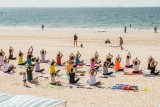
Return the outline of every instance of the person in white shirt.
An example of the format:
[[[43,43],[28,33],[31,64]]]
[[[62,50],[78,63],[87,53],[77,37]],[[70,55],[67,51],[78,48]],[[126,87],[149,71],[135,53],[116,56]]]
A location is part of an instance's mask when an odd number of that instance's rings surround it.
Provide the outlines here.
[[[128,68],[132,68],[133,66],[133,64],[130,64],[131,56],[130,52],[129,52],[126,58],[126,66],[124,67]]]
[[[139,69],[139,66],[141,62],[138,58],[137,58],[133,60],[133,73],[138,74],[142,74],[142,70]]]
[[[47,50],[46,52],[43,48],[40,52],[41,56],[41,63],[48,63],[49,61],[50,60],[46,60],[45,57],[47,53]]]
[[[9,60],[6,58],[5,58],[3,66],[3,71],[4,73],[8,73],[11,72],[11,71],[15,73],[14,69],[16,68],[12,65],[9,65]]]
[[[44,70],[45,69],[40,69],[40,62],[39,58],[36,59],[35,68],[35,72],[43,72]]]
[[[94,86],[95,85],[100,85],[101,82],[99,81],[100,82],[96,82],[96,77],[97,73],[96,69],[92,69],[90,72],[88,84],[89,82],[89,84]]]

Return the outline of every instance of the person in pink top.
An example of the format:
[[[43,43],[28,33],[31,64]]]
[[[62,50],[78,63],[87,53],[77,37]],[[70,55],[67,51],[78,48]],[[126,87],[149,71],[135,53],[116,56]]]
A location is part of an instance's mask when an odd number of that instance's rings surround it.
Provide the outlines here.
[[[91,70],[94,69],[95,69],[96,62],[94,58],[92,58],[90,64]]]
[[[59,51],[58,55],[57,53],[57,59],[56,57],[57,61],[57,65],[62,66],[61,59],[62,61],[63,54]]]

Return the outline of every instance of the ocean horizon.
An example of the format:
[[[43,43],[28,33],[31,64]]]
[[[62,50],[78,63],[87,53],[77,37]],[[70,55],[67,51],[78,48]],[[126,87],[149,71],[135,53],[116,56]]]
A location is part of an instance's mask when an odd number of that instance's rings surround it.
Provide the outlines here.
[[[154,26],[160,27],[160,7],[100,7],[69,7],[1,7],[0,10],[0,27],[25,27],[40,28],[42,24],[44,24],[46,28],[63,29],[99,29],[103,30],[108,29],[115,29],[120,30],[124,28],[125,25],[128,28],[130,28],[130,23],[132,29],[153,29]]]

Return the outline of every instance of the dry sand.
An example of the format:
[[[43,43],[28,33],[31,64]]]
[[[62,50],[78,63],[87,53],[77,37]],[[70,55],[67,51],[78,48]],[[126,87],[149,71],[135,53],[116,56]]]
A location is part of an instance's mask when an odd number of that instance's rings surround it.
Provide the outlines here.
[[[122,61],[121,65],[124,66],[125,64],[125,58],[128,52],[131,52],[133,58],[137,57],[142,61],[140,66],[144,71],[147,67],[147,60],[151,54],[160,64],[160,57],[159,58],[160,50],[160,33],[155,33],[148,31],[135,31],[129,32],[125,34],[119,31],[115,32],[99,32],[95,30],[64,30],[46,29],[43,31],[39,29],[27,28],[0,28],[0,49],[2,48],[6,53],[8,57],[8,51],[10,44],[15,50],[15,57],[21,49],[25,54],[24,58],[26,58],[26,54],[29,47],[32,46],[34,47],[34,56],[40,56],[39,52],[43,47],[47,52],[47,59],[55,59],[59,50],[64,54],[63,61],[67,60],[70,53],[72,52],[75,54],[78,50],[82,55],[81,59],[88,63],[93,56],[96,50],[98,52],[103,63],[106,56],[109,52],[114,55],[114,59],[118,54],[122,57]],[[137,76],[127,76],[122,73],[117,73],[116,77],[108,78],[96,78],[103,83],[102,86],[106,87],[105,89],[93,87],[93,89],[88,89],[61,87],[48,88],[47,85],[50,81],[50,79],[39,78],[39,85],[32,84],[28,83],[31,88],[27,88],[22,85],[22,77],[18,73],[18,71],[26,70],[24,69],[17,68],[15,74],[11,75],[0,75],[0,92],[5,92],[13,94],[25,94],[38,96],[57,99],[64,100],[68,102],[66,107],[136,107],[152,107],[160,104],[160,77],[150,77],[148,78],[141,75]],[[139,86],[139,92],[116,90],[106,89],[108,87],[110,87],[119,83]],[[110,45],[107,45],[103,42],[107,39],[111,39],[111,45],[116,46],[119,45],[119,35],[124,39],[124,48],[129,51],[122,51],[118,48],[109,47]],[[73,36],[76,32],[79,38],[79,46],[81,43],[84,44],[84,48],[77,47],[73,47]],[[41,64],[41,68],[45,68],[45,73],[49,73],[49,64]],[[86,84],[87,76],[81,78],[80,82],[83,84]],[[57,67],[57,69],[60,69],[62,74],[65,74],[65,67]],[[65,83],[68,83],[68,80],[64,79],[59,79]],[[143,91],[144,87],[146,87],[150,90],[146,91]],[[11,61],[12,64],[17,64],[17,60],[15,61]],[[88,70],[90,67],[84,67],[83,70]],[[160,67],[159,63],[157,67]]]

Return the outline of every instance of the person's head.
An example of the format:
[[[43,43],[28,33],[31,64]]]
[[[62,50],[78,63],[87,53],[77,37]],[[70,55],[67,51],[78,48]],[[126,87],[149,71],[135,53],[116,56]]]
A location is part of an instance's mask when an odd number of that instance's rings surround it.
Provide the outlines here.
[[[51,63],[51,65],[52,67],[55,63],[54,59]]]
[[[31,58],[32,56],[30,53],[28,56],[27,54],[27,58]]]
[[[39,62],[39,59],[36,59],[36,62]]]
[[[6,60],[5,58],[4,63],[7,63],[7,59]]]
[[[122,39],[122,37],[119,37],[119,39]]]
[[[77,34],[73,35],[76,36],[76,35]]]
[[[106,67],[107,66],[107,62],[104,62],[104,65],[102,66]]]
[[[74,70],[73,68],[69,71],[71,71],[72,74]]]
[[[43,54],[45,54],[45,51],[43,50],[40,52]]]
[[[95,69],[92,69],[90,72],[91,75],[94,75]]]
[[[137,65],[138,64],[138,60],[137,60],[133,62],[135,63],[133,64]]]
[[[127,55],[127,59],[130,59],[130,57],[131,56]]]
[[[26,73],[24,72],[22,72],[22,75],[26,75]]]
[[[94,62],[96,60],[93,58],[92,57],[91,62]]]
[[[60,57],[60,54],[57,54],[57,57]]]
[[[70,60],[74,60],[74,56],[72,56],[71,55]]]
[[[117,56],[116,61],[119,62],[120,60],[119,56],[118,58]]]
[[[155,65],[155,61],[152,60],[150,63],[151,66],[154,66]]]
[[[32,67],[28,65],[27,68],[28,69],[30,70]]]

